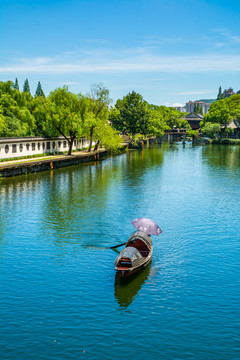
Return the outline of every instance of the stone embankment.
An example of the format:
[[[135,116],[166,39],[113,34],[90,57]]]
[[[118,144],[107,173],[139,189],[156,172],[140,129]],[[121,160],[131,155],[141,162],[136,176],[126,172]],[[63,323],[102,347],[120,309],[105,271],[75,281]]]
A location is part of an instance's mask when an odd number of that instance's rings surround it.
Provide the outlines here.
[[[90,152],[84,151],[74,153],[71,155],[60,155],[45,157],[38,159],[28,159],[5,162],[0,163],[0,177],[9,177],[31,173],[43,171],[56,169],[68,166],[77,165],[81,163],[92,162],[102,159],[108,155],[108,150],[98,150]]]

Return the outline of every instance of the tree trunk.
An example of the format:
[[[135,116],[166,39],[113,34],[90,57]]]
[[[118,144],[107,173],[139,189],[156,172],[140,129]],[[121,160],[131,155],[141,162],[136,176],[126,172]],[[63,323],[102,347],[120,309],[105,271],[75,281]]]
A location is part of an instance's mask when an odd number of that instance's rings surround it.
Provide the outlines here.
[[[74,143],[74,138],[72,139],[70,139],[68,143],[69,143],[69,146],[68,155],[71,155],[72,151],[73,141]]]
[[[95,151],[97,151],[100,141],[98,140],[95,145],[94,150]]]
[[[90,142],[88,150],[88,152],[90,152],[92,147],[92,140],[93,142],[92,136],[93,138],[93,132],[94,128],[93,125],[90,131]]]

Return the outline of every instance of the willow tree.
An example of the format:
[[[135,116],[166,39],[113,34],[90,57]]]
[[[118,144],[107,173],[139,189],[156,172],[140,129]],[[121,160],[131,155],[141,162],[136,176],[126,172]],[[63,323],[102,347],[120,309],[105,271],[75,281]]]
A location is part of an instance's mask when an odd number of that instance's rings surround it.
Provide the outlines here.
[[[109,111],[109,105],[111,101],[109,97],[109,90],[101,84],[98,84],[93,86],[91,90],[91,94],[87,96],[87,115],[84,120],[84,132],[88,139],[89,138],[90,142],[88,150],[90,153],[94,139],[96,142],[95,149],[96,151],[101,141],[98,134],[101,134],[101,129],[105,127],[108,119]]]
[[[75,94],[74,94],[69,91],[67,85],[62,88],[58,88],[49,94],[48,103],[49,112],[51,115],[47,120],[49,128],[61,135],[67,140],[69,147],[68,155],[71,155],[74,140],[82,136],[83,132],[83,119],[86,106],[86,101],[84,97],[80,98]]]

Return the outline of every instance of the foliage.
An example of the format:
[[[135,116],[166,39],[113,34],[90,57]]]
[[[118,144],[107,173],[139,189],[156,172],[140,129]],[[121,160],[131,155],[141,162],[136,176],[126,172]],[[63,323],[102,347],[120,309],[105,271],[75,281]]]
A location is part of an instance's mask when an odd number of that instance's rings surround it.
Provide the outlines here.
[[[193,139],[198,136],[198,131],[196,130],[188,129],[187,134]]]
[[[167,124],[167,122],[163,114],[160,109],[155,108],[155,109],[150,110],[149,124],[148,129],[149,129],[148,134],[150,136],[162,137],[167,129],[171,129],[170,128]]]
[[[30,93],[30,86],[28,80],[29,79],[26,79],[23,86],[23,92],[27,92]]]
[[[71,155],[72,147],[74,140],[82,136],[83,121],[82,110],[84,106],[84,100],[79,100],[78,96],[72,93],[68,89],[65,85],[63,88],[59,88],[50,93],[49,97],[48,106],[48,114],[49,114],[46,118],[47,126],[53,134],[56,130],[60,134],[65,137],[68,142],[69,146],[69,150],[68,154]]]
[[[57,136],[58,134],[57,130],[51,125],[50,127],[49,124],[51,124],[51,117],[53,109],[53,106],[50,100],[45,98],[45,97],[40,96],[33,99],[32,98],[31,107],[31,112],[34,117],[36,126],[35,129],[35,135],[38,136],[43,136],[48,137]]]
[[[16,77],[14,87],[16,90],[19,90],[19,87],[18,80]]]
[[[187,121],[181,118],[184,116],[184,113],[179,112],[179,111],[172,107],[150,105],[150,109],[152,110],[156,110],[164,123],[165,123],[166,129],[181,128],[187,128],[189,125]]]
[[[223,99],[223,95],[221,86],[220,85],[217,97],[217,100],[219,100]]]
[[[148,108],[147,103],[140,94],[137,93],[133,91],[127,95],[121,100],[117,100],[115,105],[116,111],[111,112],[109,120],[110,120],[114,128],[124,134],[129,134],[132,136],[138,133],[145,135],[147,135],[149,131],[148,125],[149,127],[150,112]]]
[[[226,106],[229,108],[231,117],[234,118],[236,118],[239,122],[240,120],[240,94],[235,94],[237,95],[233,95],[228,98],[225,99]]]
[[[204,117],[203,119],[203,123],[209,122],[214,123],[218,123],[224,126],[226,128],[229,122],[232,118],[229,107],[227,104],[225,99],[222,99],[215,102],[210,106],[209,111]]]
[[[203,115],[203,110],[199,103],[197,103],[194,108],[194,112],[195,114],[199,114]]]
[[[220,124],[216,123],[206,122],[202,128],[201,129],[202,133],[207,136],[211,138],[216,138],[216,136],[220,133],[221,129],[221,128]]]
[[[100,83],[92,86],[91,90],[91,94],[87,95],[85,98],[87,106],[84,118],[84,133],[90,141],[89,147],[88,151],[90,152],[92,147],[92,143],[95,139],[96,142],[95,149],[96,151],[98,147],[102,140],[102,129],[105,129],[107,126],[107,122],[109,114],[109,105],[111,101],[109,97],[109,90]],[[81,95],[80,98],[84,99]],[[111,141],[111,139],[108,140]]]
[[[105,122],[102,126],[98,126],[96,130],[96,134],[95,135],[100,146],[106,148],[104,149],[110,150],[115,153],[122,147],[122,139],[117,131],[113,129],[109,123]]]
[[[205,127],[206,123],[219,124],[221,128],[221,136],[226,137],[231,134],[232,130],[228,128],[228,124],[234,119],[240,120],[240,94],[236,94],[224,99],[220,99],[215,102],[210,106],[209,111],[204,117],[200,125],[203,131]],[[207,124],[207,132],[209,128],[209,124]]]
[[[35,97],[40,96],[45,97],[45,95],[42,89],[42,87],[40,82],[39,80],[38,85],[35,93]]]
[[[35,122],[34,118],[31,114],[27,107],[19,107],[17,101],[8,93],[2,93],[0,99],[0,105],[2,113],[2,116],[4,116],[4,127],[1,129],[0,136],[5,137],[10,137],[29,136],[34,135]],[[17,91],[19,90],[14,90]]]

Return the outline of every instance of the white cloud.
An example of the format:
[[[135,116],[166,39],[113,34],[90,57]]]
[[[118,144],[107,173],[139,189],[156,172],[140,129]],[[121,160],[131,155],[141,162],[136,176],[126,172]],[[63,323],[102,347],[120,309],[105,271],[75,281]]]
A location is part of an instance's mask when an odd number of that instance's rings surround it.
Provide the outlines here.
[[[174,103],[169,106],[174,107],[181,107],[186,106],[180,103]]]
[[[51,58],[47,57],[23,58],[15,60],[14,64],[10,65],[0,65],[0,74],[15,74],[26,73],[31,74],[38,73],[53,74],[76,73],[114,73],[143,72],[147,73],[166,72],[174,73],[179,72],[189,73],[214,72],[240,72],[240,55],[205,55],[193,56],[189,55],[181,56],[167,56],[153,55],[145,49],[136,48],[127,51],[110,51],[105,49],[99,50],[95,54],[83,52],[76,52],[75,56],[64,53]]]

